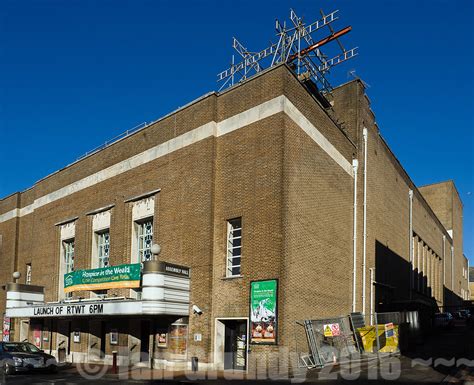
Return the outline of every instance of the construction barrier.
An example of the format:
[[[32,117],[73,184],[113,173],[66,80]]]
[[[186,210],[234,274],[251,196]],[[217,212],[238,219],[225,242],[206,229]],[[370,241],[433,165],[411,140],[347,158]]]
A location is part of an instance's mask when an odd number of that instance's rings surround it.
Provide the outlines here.
[[[376,325],[366,325],[364,316],[360,313],[352,313],[348,316],[322,319],[297,321],[295,330],[296,346],[299,367],[314,368],[321,368],[328,364],[334,364],[360,358],[362,354],[400,354],[400,348],[409,337],[415,335],[419,329],[417,312],[388,312],[386,313],[375,313],[368,319],[375,321]]]
[[[323,367],[327,364],[333,364],[341,362],[341,360],[350,360],[350,356],[360,353],[350,325],[349,317],[340,317],[299,321],[296,322],[297,328],[296,332],[297,340],[297,351],[299,358],[299,367],[302,364],[308,368]],[[301,337],[303,329],[307,341],[305,345],[301,344],[302,337]],[[304,350],[300,348],[304,346]]]
[[[392,323],[378,325],[368,326],[356,329],[361,338],[364,352],[369,353],[395,353],[399,352],[399,326]]]

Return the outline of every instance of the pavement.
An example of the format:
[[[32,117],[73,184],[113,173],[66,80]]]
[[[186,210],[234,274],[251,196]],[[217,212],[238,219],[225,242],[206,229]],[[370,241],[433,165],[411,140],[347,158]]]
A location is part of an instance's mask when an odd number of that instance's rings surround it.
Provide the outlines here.
[[[231,382],[236,385],[242,384],[271,382],[279,384],[311,383],[318,384],[375,384],[396,383],[401,385],[457,383],[474,385],[474,329],[468,328],[465,322],[457,320],[453,329],[430,335],[409,354],[378,357],[374,356],[370,358],[326,367],[320,370],[302,370],[291,377],[285,374],[251,373],[245,374],[241,372],[217,371],[198,372],[153,370],[148,368],[120,367],[118,373],[113,373],[111,367],[97,365],[91,366],[72,365],[64,367],[56,374],[40,373],[21,374],[0,378],[0,385],[79,384],[87,383],[122,384],[211,384],[216,385]]]

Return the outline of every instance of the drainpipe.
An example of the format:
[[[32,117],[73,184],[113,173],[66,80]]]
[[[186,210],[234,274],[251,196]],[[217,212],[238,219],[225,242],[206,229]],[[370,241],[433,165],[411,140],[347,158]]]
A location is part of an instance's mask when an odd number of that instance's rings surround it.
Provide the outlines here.
[[[363,309],[362,311],[365,315],[366,305],[366,260],[367,238],[367,157],[368,159],[367,151],[367,147],[368,133],[367,128],[363,127],[364,153],[364,169],[363,174],[364,178],[363,197],[363,252],[362,275],[362,303]]]
[[[409,298],[412,299],[413,279],[413,260],[414,256],[413,243],[413,190],[410,189],[409,192],[409,248],[409,260],[410,264],[409,269],[410,278],[409,285]]]
[[[446,237],[447,236],[443,235],[443,287],[446,283],[446,266],[445,262],[446,256],[445,250],[446,242]]]
[[[370,268],[369,270],[370,274],[370,325],[373,325],[374,309],[374,297],[373,292],[374,288],[375,278],[374,274],[375,270],[374,268]]]
[[[451,285],[451,289],[453,293],[455,292],[454,285],[454,246],[451,246],[451,276],[452,280]]]
[[[352,312],[356,312],[356,287],[357,279],[356,281],[357,275],[357,182],[358,160],[354,158],[352,164],[353,168],[354,182],[354,198],[353,219],[354,223],[353,228],[353,282],[352,303]]]

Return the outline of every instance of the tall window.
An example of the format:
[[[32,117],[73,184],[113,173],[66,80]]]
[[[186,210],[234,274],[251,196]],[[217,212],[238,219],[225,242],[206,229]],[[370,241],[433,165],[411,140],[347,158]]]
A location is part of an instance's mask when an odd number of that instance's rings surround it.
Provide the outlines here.
[[[137,233],[136,231],[137,236],[138,254],[138,261],[142,261],[141,262],[150,260],[152,255],[151,253],[151,249],[153,238],[153,218],[149,218],[142,221],[136,223],[137,229]]]
[[[241,274],[241,250],[242,228],[242,219],[241,217],[230,220],[227,221],[227,252],[226,275],[227,277],[238,276]]]
[[[25,280],[25,284],[30,285],[31,285],[32,273],[32,267],[31,263],[27,263],[29,264],[26,264],[26,271]]]
[[[70,239],[63,242],[64,252],[64,260],[65,272],[66,274],[73,271],[74,269],[74,245],[75,247],[74,239]]]
[[[99,268],[108,267],[109,265],[110,240],[110,234],[109,230],[105,230],[96,234],[97,244],[97,250],[98,266]]]

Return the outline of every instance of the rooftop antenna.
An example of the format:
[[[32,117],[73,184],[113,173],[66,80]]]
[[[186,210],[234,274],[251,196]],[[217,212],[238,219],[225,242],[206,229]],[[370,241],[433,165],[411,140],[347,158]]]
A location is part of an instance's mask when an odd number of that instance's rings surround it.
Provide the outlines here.
[[[294,10],[290,8],[290,23],[275,21],[277,42],[260,51],[250,53],[234,36],[232,45],[242,60],[236,64],[234,55],[232,59],[231,66],[217,75],[217,81],[221,84],[219,90],[232,86],[263,70],[265,65],[270,67],[286,62],[293,70],[302,82],[312,80],[320,93],[329,92],[333,89],[326,77],[332,68],[352,58],[357,55],[357,47],[346,50],[339,39],[351,31],[352,27],[348,26],[337,31],[333,29],[332,23],[338,19],[337,10],[325,15],[321,9],[321,19],[308,24],[304,22],[302,17],[297,16]],[[340,51],[330,58],[321,51],[321,47],[335,40],[338,44]],[[316,32],[321,31],[324,27],[328,27],[330,34],[316,39]]]
[[[356,74],[356,70],[354,69],[352,69],[347,72],[348,79],[350,77],[351,77],[360,81],[366,88],[370,88],[371,87],[368,83],[363,80]]]

